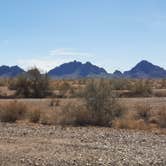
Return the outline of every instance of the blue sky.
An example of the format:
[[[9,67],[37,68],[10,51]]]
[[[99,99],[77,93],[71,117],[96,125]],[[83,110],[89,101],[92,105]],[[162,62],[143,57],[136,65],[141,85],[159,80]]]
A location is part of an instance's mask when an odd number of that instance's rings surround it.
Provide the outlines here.
[[[107,71],[112,72],[116,69],[124,71],[129,69],[142,59],[145,59],[166,68],[166,1],[164,0],[0,0],[0,65],[4,64],[9,65],[19,65],[25,69],[36,66],[44,71],[54,67],[62,63],[74,60],[78,60],[83,62],[90,61],[95,64],[104,67]]]

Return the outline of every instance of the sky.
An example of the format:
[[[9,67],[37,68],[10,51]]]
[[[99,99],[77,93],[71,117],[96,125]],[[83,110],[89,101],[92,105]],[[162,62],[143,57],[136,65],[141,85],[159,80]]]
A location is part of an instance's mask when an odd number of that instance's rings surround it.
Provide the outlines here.
[[[0,65],[18,65],[26,69],[28,69],[35,66],[40,68],[43,71],[47,71],[63,63],[75,60],[83,62],[89,61],[92,63],[105,68],[108,72],[112,72],[116,69],[123,71],[128,70],[141,60],[146,60],[166,68],[166,1],[164,0],[0,0]]]

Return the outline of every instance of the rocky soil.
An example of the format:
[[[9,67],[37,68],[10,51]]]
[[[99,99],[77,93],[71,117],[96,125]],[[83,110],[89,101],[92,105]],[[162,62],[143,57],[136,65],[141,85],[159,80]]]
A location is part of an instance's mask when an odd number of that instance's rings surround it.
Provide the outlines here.
[[[123,165],[128,166],[128,165],[135,166],[145,165],[146,166],[151,165],[162,166],[166,166],[166,135],[162,135],[154,133],[139,131],[117,130],[108,128],[92,127],[72,127],[50,126],[35,125],[25,124],[14,124],[0,123],[0,166],[54,166],[81,165],[79,166],[90,165],[99,166],[106,165],[119,166]]]

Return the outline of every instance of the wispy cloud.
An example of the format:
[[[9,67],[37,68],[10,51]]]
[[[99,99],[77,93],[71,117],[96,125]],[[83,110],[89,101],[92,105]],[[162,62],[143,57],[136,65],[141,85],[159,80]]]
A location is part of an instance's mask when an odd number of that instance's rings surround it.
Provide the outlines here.
[[[27,59],[23,60],[23,59],[18,60],[18,65],[22,67],[26,70],[31,69],[29,68],[35,67],[39,68],[42,72],[46,72],[51,69],[64,62],[63,61],[63,60],[61,61],[48,58],[35,58],[31,59]]]
[[[82,56],[90,57],[94,55],[92,54],[87,52],[83,52],[75,51],[74,49],[64,48],[58,48],[60,49],[51,50],[50,53],[51,56],[79,56],[77,57]]]
[[[73,50],[75,49],[58,48],[60,49],[56,49],[49,52],[48,55],[41,57],[35,56],[34,58],[26,59],[19,59],[17,62],[17,64],[27,70],[28,69],[32,67],[38,67],[42,72],[48,71],[53,68],[63,63],[75,60],[84,61],[82,62],[89,60],[87,59],[93,56],[93,54],[85,52],[75,51]]]

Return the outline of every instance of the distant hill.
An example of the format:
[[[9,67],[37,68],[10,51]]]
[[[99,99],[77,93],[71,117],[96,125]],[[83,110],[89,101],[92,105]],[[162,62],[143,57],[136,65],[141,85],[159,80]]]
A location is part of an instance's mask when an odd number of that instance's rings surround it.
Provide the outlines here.
[[[117,70],[115,70],[115,72],[111,75],[116,78],[120,78],[123,77],[123,73],[121,71]]]
[[[123,73],[123,76],[129,78],[166,78],[166,71],[165,69],[155,65],[145,60],[144,60],[140,62],[135,66],[135,67],[130,70]]]
[[[112,74],[107,72],[105,69],[92,64],[91,62],[82,63],[78,61],[74,61],[66,63],[63,64],[57,67],[56,67],[48,72],[48,75],[53,78],[60,78],[58,79],[65,78],[78,78],[93,77],[112,78],[166,78],[166,70],[163,68],[159,66],[153,64],[145,60],[144,60],[140,62],[134,67],[130,70],[123,73],[122,72],[117,70]],[[23,69],[18,66],[10,66],[12,67],[6,66],[0,66],[0,77],[14,77],[19,75],[26,71],[23,70]]]
[[[48,75],[52,77],[58,78],[65,77],[65,78],[67,77],[72,78],[85,77],[94,76],[105,75],[107,74],[106,70],[90,63],[90,62],[83,63],[76,61],[72,61],[74,62],[65,63],[57,67],[56,67],[48,72]]]
[[[4,66],[0,66],[0,77],[15,77],[23,73],[25,71],[23,69],[18,66],[11,66],[11,67],[3,65]]]

